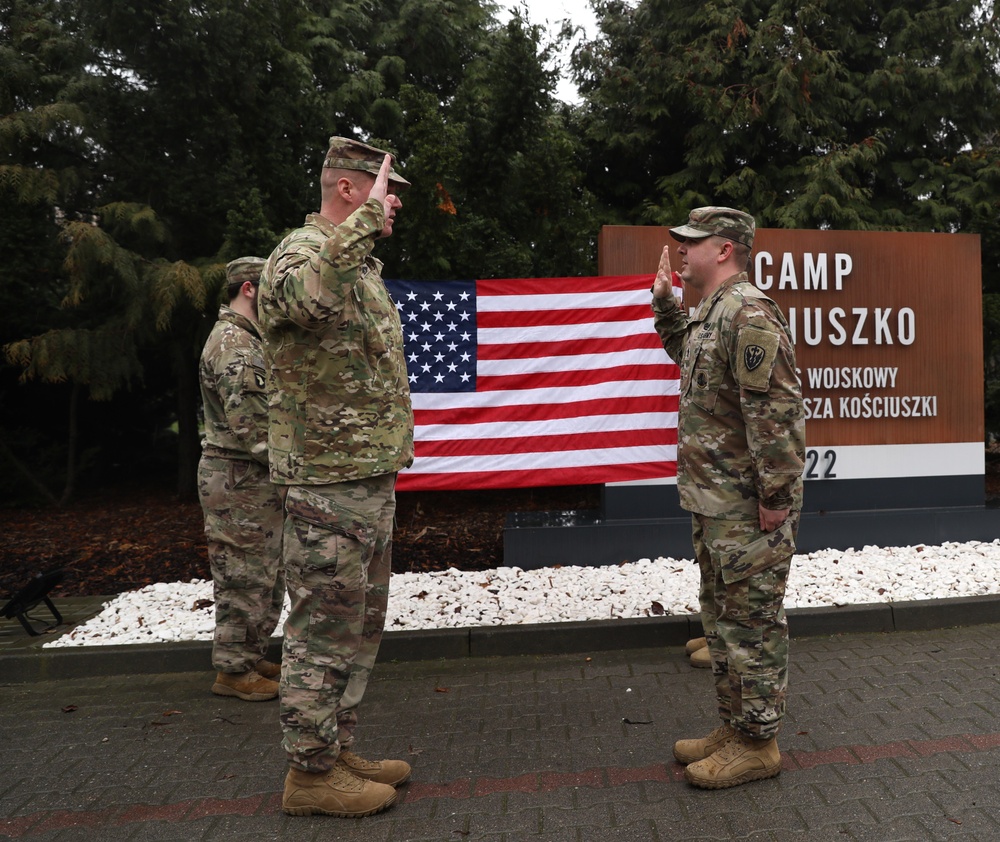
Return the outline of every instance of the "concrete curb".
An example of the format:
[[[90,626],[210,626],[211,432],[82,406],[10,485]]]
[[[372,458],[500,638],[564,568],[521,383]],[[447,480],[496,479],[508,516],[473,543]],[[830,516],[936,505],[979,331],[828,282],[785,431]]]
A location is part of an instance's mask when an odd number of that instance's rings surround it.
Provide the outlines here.
[[[557,654],[639,648],[679,646],[702,633],[697,614],[656,617],[563,623],[386,632],[379,659],[394,661],[411,661],[495,656]],[[203,670],[210,671],[211,641],[188,641],[173,643],[50,648],[26,647],[0,654],[0,684],[128,674],[141,675]],[[789,632],[796,638],[842,634],[923,630],[1000,623],[1000,594],[974,597],[894,603],[796,609],[788,609]],[[274,640],[268,657],[280,661],[280,641]]]

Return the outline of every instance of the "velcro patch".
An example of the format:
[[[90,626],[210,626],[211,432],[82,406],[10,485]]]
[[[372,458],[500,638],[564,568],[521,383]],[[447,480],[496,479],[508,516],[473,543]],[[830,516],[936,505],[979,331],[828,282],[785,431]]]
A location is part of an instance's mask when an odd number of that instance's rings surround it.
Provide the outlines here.
[[[737,356],[734,375],[737,382],[740,386],[752,391],[767,391],[780,342],[779,335],[764,329],[749,325],[740,330],[738,342]]]

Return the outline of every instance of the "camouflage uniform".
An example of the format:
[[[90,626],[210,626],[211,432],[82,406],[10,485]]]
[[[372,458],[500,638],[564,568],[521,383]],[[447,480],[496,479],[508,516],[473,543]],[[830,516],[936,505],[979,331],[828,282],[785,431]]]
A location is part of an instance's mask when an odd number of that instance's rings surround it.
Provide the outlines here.
[[[315,213],[279,244],[267,262],[261,281],[260,304],[270,398],[269,450],[272,480],[285,488],[284,561],[292,607],[285,625],[279,714],[290,766],[310,773],[332,769],[340,750],[353,745],[357,714],[382,638],[388,594],[396,472],[413,461],[413,421],[399,315],[381,278],[381,263],[370,255],[384,224],[383,204],[370,198],[338,226]],[[342,158],[333,144],[325,165],[372,171],[364,162]]]
[[[721,718],[746,735],[761,739],[775,736],[783,716],[787,683],[788,639],[783,600],[801,510],[804,455],[804,414],[790,333],[779,307],[739,273],[719,285],[689,317],[672,296],[653,299],[654,324],[669,355],[680,363],[681,374],[678,431],[678,489],[682,506],[693,514],[693,544],[701,572],[700,601],[703,627],[710,645]],[[775,532],[764,532],[759,527],[758,503],[771,510],[792,509],[787,519]],[[731,239],[751,245],[753,228],[729,233]],[[690,229],[681,228],[671,231],[688,238]]]
[[[205,436],[198,471],[199,492],[204,514],[210,564],[214,581],[215,625],[212,660],[217,671],[243,674],[265,655],[271,634],[277,626],[284,600],[284,581],[280,571],[282,515],[281,500],[269,477],[266,448],[267,421],[262,348],[257,326],[244,316],[223,305],[202,353],[199,373],[205,420]],[[257,264],[254,280],[259,276],[261,263]]]

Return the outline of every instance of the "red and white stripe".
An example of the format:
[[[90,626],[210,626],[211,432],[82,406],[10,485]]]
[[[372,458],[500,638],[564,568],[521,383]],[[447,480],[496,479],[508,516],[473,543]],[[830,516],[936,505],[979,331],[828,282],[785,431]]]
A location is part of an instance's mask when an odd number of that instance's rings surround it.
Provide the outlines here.
[[[413,400],[416,424],[414,465],[399,475],[399,490],[502,488],[618,482],[675,476],[679,369],[666,354],[654,329],[650,304],[651,275],[640,276],[477,281],[477,388],[475,393],[414,393]]]

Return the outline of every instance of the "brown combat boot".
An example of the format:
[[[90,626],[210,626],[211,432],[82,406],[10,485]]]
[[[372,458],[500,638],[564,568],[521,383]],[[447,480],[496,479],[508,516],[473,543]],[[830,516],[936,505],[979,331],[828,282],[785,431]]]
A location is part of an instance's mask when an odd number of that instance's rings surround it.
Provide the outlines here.
[[[685,778],[694,786],[707,789],[721,789],[740,785],[751,781],[775,777],[781,773],[781,758],[776,739],[764,740],[754,740],[737,732],[717,751],[705,759],[688,765],[685,770]]]
[[[685,644],[685,653],[690,656],[692,654],[696,651],[706,648],[708,644],[706,637],[692,638]]]
[[[287,815],[306,816],[317,814],[355,818],[372,815],[392,805],[396,798],[396,792],[391,786],[361,779],[337,766],[328,772],[310,773],[291,767],[286,777],[281,808]]]
[[[236,697],[245,701],[263,701],[276,698],[278,694],[278,683],[260,675],[252,669],[244,673],[234,674],[219,672],[211,689],[212,693],[222,696]]]
[[[683,764],[688,764],[703,760],[721,748],[736,732],[728,722],[724,722],[710,733],[707,737],[700,739],[690,739],[680,740],[674,743],[673,753],[677,761]]]
[[[276,681],[280,678],[281,668],[280,663],[276,664],[262,658],[255,664],[254,669],[257,673],[265,678]]]
[[[690,654],[689,661],[692,667],[699,668],[705,668],[707,669],[712,667],[712,661],[710,649],[707,646],[696,650]]]
[[[367,760],[348,750],[341,750],[335,765],[361,779],[388,785],[394,787],[401,785],[409,779],[411,772],[411,766],[403,760],[389,760],[373,761]]]

